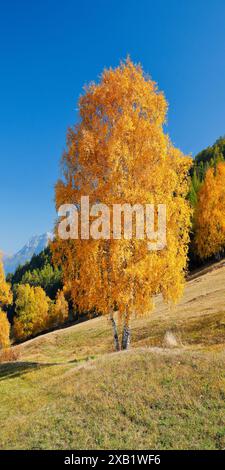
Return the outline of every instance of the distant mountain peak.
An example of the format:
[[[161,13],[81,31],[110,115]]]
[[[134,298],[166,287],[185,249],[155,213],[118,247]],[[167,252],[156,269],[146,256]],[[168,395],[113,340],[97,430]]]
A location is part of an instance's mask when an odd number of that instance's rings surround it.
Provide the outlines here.
[[[5,274],[14,273],[16,269],[19,265],[22,265],[31,260],[31,259],[34,254],[38,254],[45,249],[48,245],[49,241],[53,239],[53,235],[51,232],[47,232],[41,235],[36,235],[32,236],[29,240],[18,252],[13,255],[9,256],[5,255],[3,257],[3,262],[4,266]]]

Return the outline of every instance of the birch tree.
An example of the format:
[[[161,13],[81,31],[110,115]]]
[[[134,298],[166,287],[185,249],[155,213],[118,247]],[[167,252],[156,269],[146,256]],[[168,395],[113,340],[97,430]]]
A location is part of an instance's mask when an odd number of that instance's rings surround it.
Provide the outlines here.
[[[153,297],[161,292],[165,301],[175,301],[180,297],[184,285],[191,211],[186,197],[189,189],[188,174],[190,159],[173,146],[163,127],[166,120],[167,104],[163,93],[158,91],[157,85],[147,76],[139,65],[134,65],[129,59],[116,68],[103,71],[99,84],[91,83],[85,90],[79,101],[79,122],[67,132],[67,148],[62,158],[62,177],[56,185],[55,192],[56,210],[65,204],[76,204],[79,209],[81,196],[89,196],[90,205],[100,202],[109,208],[109,220],[113,217],[112,206],[126,204],[143,206],[147,204],[156,206],[163,203],[166,207],[166,246],[160,250],[149,250],[149,240],[146,235],[144,239],[136,238],[137,224],[132,227],[132,239],[115,237],[112,223],[106,235],[104,220],[95,219],[97,214],[92,212],[90,220],[99,225],[99,239],[93,239],[89,234],[88,222],[84,220],[80,232],[84,234],[76,239],[61,240],[56,226],[56,239],[52,246],[55,261],[62,265],[65,285],[69,285],[74,306],[80,311],[95,309],[103,314],[109,315],[113,326],[114,341],[116,349],[127,349],[130,341],[130,319],[132,315],[143,315],[153,310]],[[118,335],[115,311],[123,325],[121,347]]]

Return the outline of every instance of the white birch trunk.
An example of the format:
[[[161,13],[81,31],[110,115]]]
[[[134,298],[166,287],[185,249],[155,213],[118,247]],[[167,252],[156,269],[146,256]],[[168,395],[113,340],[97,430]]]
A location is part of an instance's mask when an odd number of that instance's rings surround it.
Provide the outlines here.
[[[125,323],[123,328],[122,339],[122,348],[123,350],[127,350],[129,348],[130,342],[130,338],[131,334],[130,333],[130,329],[129,325],[126,324],[128,323]]]
[[[115,350],[118,351],[120,350],[119,340],[117,328],[116,322],[113,316],[113,314],[111,314],[110,317],[112,324],[113,331],[114,341]]]

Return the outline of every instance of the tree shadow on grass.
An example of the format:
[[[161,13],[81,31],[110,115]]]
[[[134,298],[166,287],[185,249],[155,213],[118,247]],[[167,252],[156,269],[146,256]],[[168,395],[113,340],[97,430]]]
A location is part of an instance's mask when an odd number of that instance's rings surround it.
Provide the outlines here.
[[[84,358],[75,359],[64,362],[28,362],[22,361],[8,362],[0,363],[0,381],[6,380],[8,378],[17,378],[21,376],[34,370],[42,369],[48,367],[57,366],[61,366],[71,364],[80,364],[80,363],[95,359],[96,356],[92,356],[82,357]]]
[[[17,378],[33,370],[37,370],[41,368],[49,367],[57,365],[59,365],[59,363],[50,363],[28,362],[21,362],[17,361],[19,362],[9,362],[0,364],[0,381],[4,380],[8,378]]]

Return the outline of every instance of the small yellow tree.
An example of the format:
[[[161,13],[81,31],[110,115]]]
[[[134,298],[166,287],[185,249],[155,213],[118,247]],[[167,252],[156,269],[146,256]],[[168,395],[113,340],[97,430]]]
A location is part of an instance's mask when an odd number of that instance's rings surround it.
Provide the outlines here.
[[[199,192],[195,216],[195,238],[194,242],[196,247],[196,250],[200,258],[206,258],[218,253],[225,249],[225,163],[219,163],[216,168],[209,168],[206,174],[204,182]]]
[[[10,346],[10,324],[7,318],[7,316],[5,312],[0,309],[0,349],[2,349],[6,348]]]
[[[0,260],[0,349],[5,348],[10,346],[10,324],[7,318],[6,314],[3,310],[4,307],[12,303],[12,297],[11,288],[10,284],[6,282],[5,277],[3,266],[1,259]]]
[[[50,327],[57,326],[62,324],[68,319],[69,309],[68,303],[66,299],[65,298],[63,290],[59,290],[56,297],[56,301],[50,305],[49,312],[49,325]]]
[[[23,285],[22,284],[17,287],[16,295],[15,310],[16,314],[14,322],[14,335],[17,340],[21,340],[34,335],[42,331],[48,327],[48,312],[50,300],[47,296],[44,290],[40,287],[33,287],[27,284]]]
[[[104,71],[99,84],[91,84],[79,100],[80,119],[78,124],[68,132],[68,147],[63,157],[64,178],[56,186],[56,210],[63,204],[79,204],[82,196],[89,196],[90,204],[101,202],[109,208],[116,204],[142,205],[151,204],[165,204],[167,213],[167,247],[160,251],[148,251],[148,240],[120,238],[116,240],[111,231],[107,239],[98,238],[63,240],[56,236],[56,241],[53,245],[54,257],[63,265],[64,281],[70,285],[74,304],[81,311],[95,308],[104,314],[110,314],[114,330],[115,345],[118,350],[119,345],[114,316],[115,308],[123,321],[122,348],[127,348],[129,343],[129,321],[132,314],[139,315],[149,312],[153,306],[153,296],[161,292],[165,300],[176,300],[181,294],[183,287],[189,237],[190,209],[186,196],[189,188],[187,176],[191,161],[173,146],[163,129],[166,117],[167,104],[163,94],[158,91],[155,83],[144,74],[141,67],[134,65],[129,59],[117,68]]]

